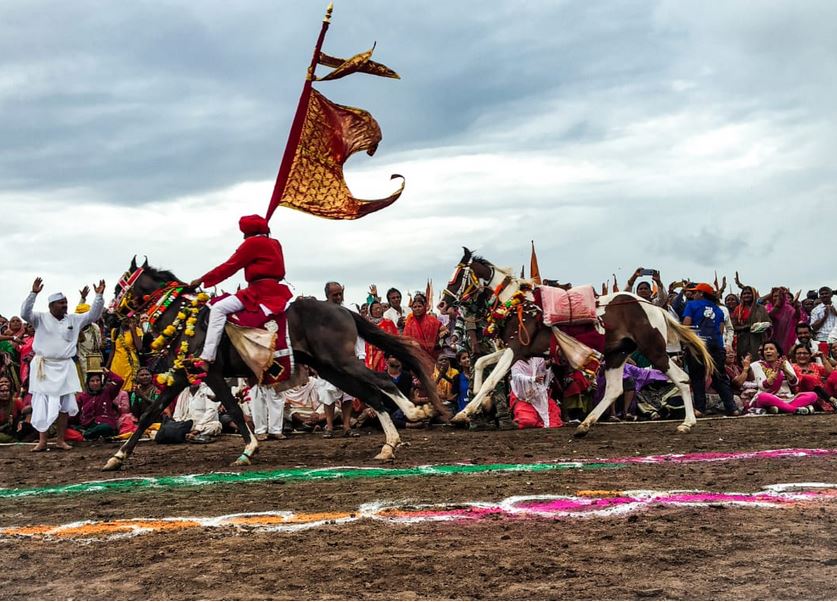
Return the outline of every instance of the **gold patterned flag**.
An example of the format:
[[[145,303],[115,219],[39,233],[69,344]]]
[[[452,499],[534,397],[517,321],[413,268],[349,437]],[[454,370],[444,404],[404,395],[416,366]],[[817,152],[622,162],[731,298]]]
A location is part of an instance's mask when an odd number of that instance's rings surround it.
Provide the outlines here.
[[[319,81],[325,81],[338,79],[355,72],[365,73],[378,76],[396,79],[400,79],[400,77],[396,72],[384,65],[370,60],[375,47],[373,44],[372,49],[354,56],[349,59],[342,59],[330,56],[322,52],[319,53],[318,62],[322,65],[335,68],[334,70],[323,77],[315,78]]]
[[[382,137],[380,128],[374,118],[366,111],[333,103],[316,90],[312,89],[299,140],[284,189],[278,204],[325,218],[345,220],[356,219],[389,206],[398,199],[404,189],[404,178],[398,174],[391,177],[403,179],[399,189],[384,199],[365,201],[354,198],[344,179],[343,166],[348,157],[364,149],[370,156],[374,154]]]

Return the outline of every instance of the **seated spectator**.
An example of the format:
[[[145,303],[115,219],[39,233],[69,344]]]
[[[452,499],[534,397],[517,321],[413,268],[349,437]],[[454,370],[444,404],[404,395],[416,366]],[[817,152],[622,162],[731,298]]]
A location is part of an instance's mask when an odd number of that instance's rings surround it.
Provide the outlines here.
[[[809,351],[814,362],[821,365],[823,364],[823,355],[819,348],[819,345],[813,340],[812,331],[809,324],[800,321],[795,328],[796,338],[794,345],[804,345]]]
[[[173,419],[178,422],[192,421],[192,426],[186,440],[200,443],[209,442],[222,433],[222,427],[219,417],[219,406],[209,388],[205,383],[191,385],[181,393],[177,398],[173,415]]]
[[[159,397],[161,393],[154,381],[151,371],[147,367],[142,367],[137,370],[136,379],[132,389],[129,394],[129,407],[130,411],[137,420],[148,410]]]
[[[511,368],[511,386],[510,405],[515,423],[519,429],[532,428],[558,428],[563,426],[560,409],[555,401],[549,397],[549,388],[552,377],[549,361],[541,357],[533,357],[517,361]]]
[[[119,375],[109,371],[104,373],[88,371],[87,376],[86,391],[77,396],[77,402],[80,409],[79,422],[85,440],[104,439],[114,437],[117,433],[120,411],[116,399],[124,382]]]
[[[285,418],[290,421],[293,430],[297,431],[310,432],[321,427],[325,424],[325,414],[324,409],[318,398],[319,379],[314,371],[303,366],[301,369],[306,371],[306,375],[301,385],[282,391],[280,395],[284,402]]]
[[[837,402],[835,395],[837,391],[837,372],[834,372],[830,361],[826,358],[824,364],[818,364],[812,361],[812,355],[808,347],[802,343],[794,347],[790,355],[794,359],[793,368],[799,380],[799,392],[813,392],[817,394],[819,399],[819,407],[824,411],[834,411],[834,406]]]
[[[458,392],[456,386],[459,373],[456,369],[451,366],[451,360],[455,360],[455,353],[448,351],[443,351],[440,355],[435,367],[433,376],[439,398],[452,409],[458,396]]]
[[[746,407],[747,410],[764,409],[769,413],[786,413],[809,414],[814,411],[814,404],[818,403],[817,394],[812,392],[805,392],[794,395],[791,388],[797,386],[798,378],[791,364],[783,357],[781,347],[776,341],[770,340],[765,342],[762,349],[763,359],[751,363],[746,372],[743,370],[738,380],[741,385],[746,380],[751,380],[755,382],[757,393]],[[745,357],[745,366],[750,359]]]
[[[22,428],[20,428],[24,405],[13,386],[12,382],[7,376],[0,376],[0,443],[6,443],[20,440]]]

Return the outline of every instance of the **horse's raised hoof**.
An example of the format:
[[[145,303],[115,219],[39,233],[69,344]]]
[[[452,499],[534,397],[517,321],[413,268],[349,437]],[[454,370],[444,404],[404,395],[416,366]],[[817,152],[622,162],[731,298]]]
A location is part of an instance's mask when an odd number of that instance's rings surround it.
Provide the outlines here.
[[[682,424],[677,427],[678,432],[683,434],[687,434],[691,432],[692,428],[690,425]]]
[[[573,434],[577,438],[581,438],[586,436],[590,430],[590,426],[583,423],[580,423]]]
[[[115,457],[111,457],[107,462],[102,469],[102,471],[114,471],[118,470],[122,468],[123,463],[122,459]]]
[[[467,424],[469,421],[467,414],[466,415],[464,411],[460,411],[455,415],[451,418],[450,422],[453,424]]]

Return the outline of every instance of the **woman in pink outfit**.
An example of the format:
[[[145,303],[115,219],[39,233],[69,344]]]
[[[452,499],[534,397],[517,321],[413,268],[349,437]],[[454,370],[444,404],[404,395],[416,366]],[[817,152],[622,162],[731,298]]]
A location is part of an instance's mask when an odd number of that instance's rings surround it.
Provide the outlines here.
[[[763,348],[763,359],[755,362],[750,363],[749,358],[745,358],[745,366],[749,365],[738,378],[743,381],[754,381],[758,391],[748,405],[747,409],[762,408],[771,413],[785,413],[808,414],[813,413],[814,407],[818,402],[818,395],[813,392],[805,392],[794,395],[793,390],[798,384],[799,380],[791,364],[783,357],[781,345],[773,339],[764,343]]]

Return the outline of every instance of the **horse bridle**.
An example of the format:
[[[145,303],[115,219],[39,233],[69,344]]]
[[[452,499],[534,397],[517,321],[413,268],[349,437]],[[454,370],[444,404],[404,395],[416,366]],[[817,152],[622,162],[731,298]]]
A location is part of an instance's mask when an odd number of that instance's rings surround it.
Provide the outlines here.
[[[456,267],[452,278],[448,285],[449,287],[452,282],[456,281],[461,271],[465,271],[458,289],[455,293],[447,288],[444,289],[443,294],[447,294],[454,298],[457,303],[461,303],[468,300],[471,295],[483,287],[484,285],[476,274],[472,266],[473,262],[473,257],[466,263],[460,262]]]
[[[139,267],[134,272],[130,273],[126,271],[116,284],[120,289],[110,307],[109,310],[117,315],[122,316],[125,309],[128,312],[123,317],[130,317],[142,308],[135,308],[131,306],[131,301],[133,297],[131,290],[133,286],[140,277],[144,271],[144,267]]]

